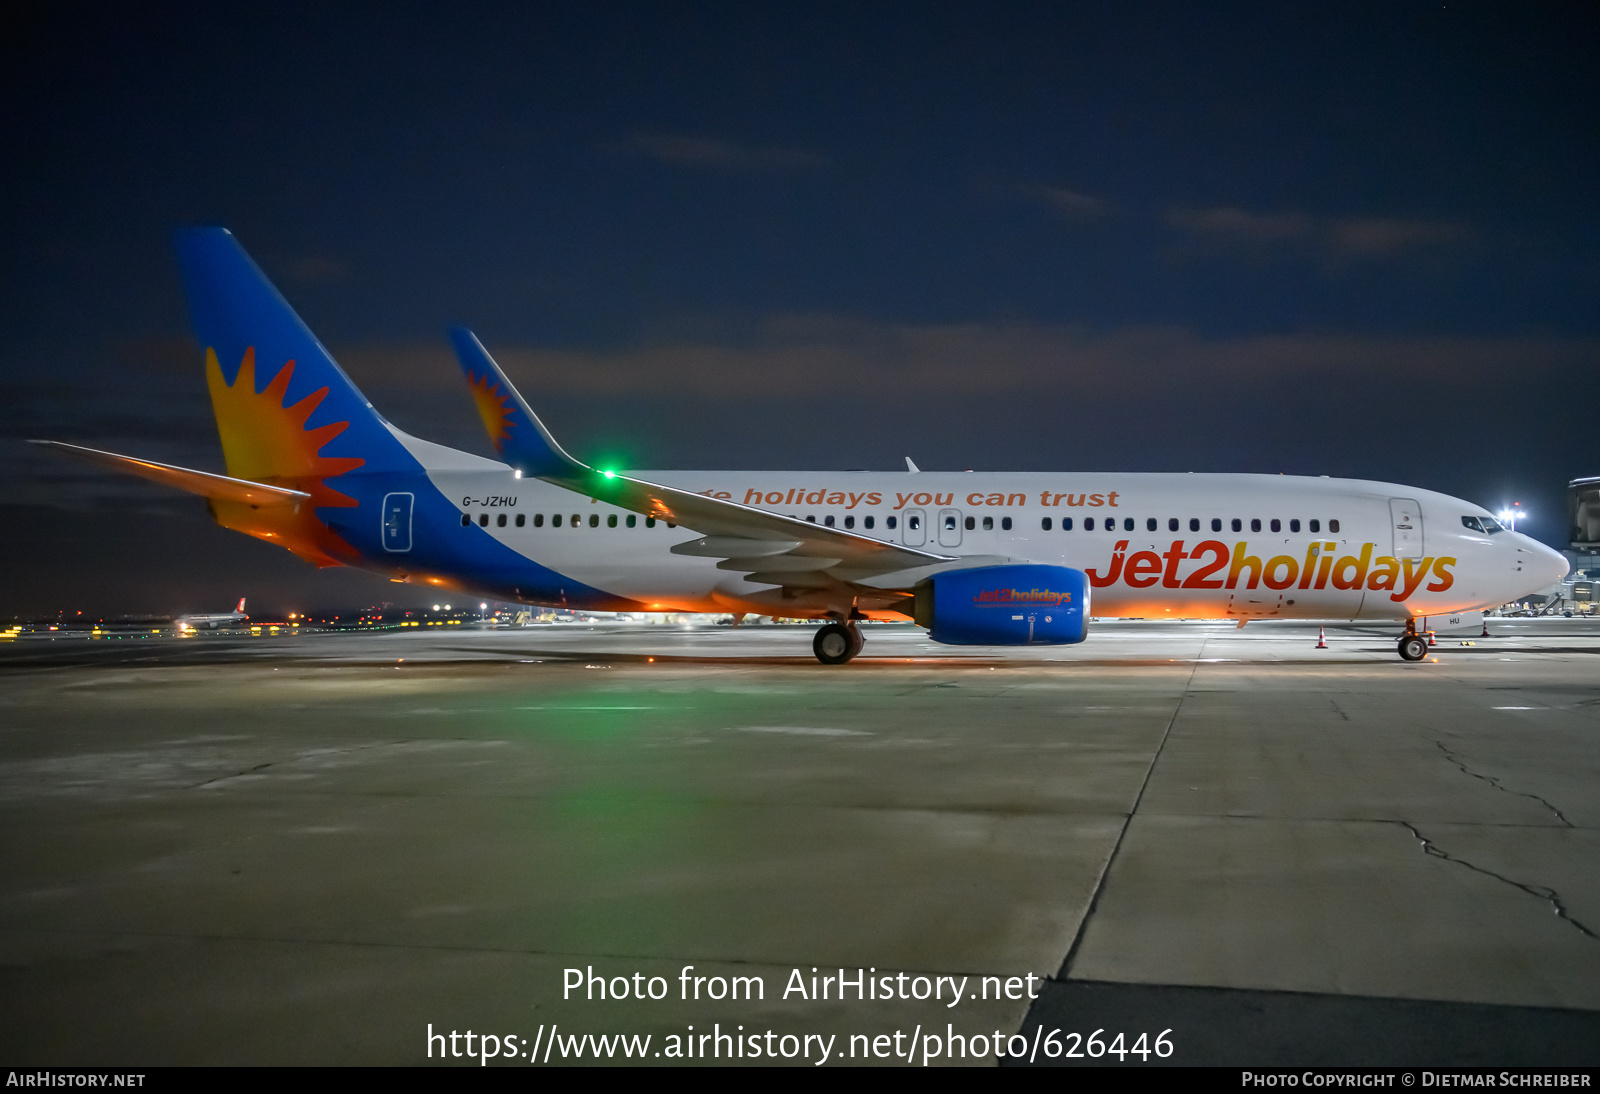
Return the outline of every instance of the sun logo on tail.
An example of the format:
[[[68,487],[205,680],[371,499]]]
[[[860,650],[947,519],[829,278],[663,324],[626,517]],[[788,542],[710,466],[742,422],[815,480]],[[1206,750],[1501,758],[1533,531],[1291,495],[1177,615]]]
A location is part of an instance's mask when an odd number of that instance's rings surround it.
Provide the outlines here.
[[[287,361],[263,390],[257,392],[254,347],[247,349],[232,385],[225,381],[214,348],[206,351],[207,380],[229,475],[241,479],[289,487],[311,494],[311,499],[295,506],[254,507],[240,503],[213,501],[212,508],[219,523],[284,546],[320,566],[339,565],[359,552],[314,515],[316,508],[357,508],[358,501],[327,486],[324,480],[355,470],[367,462],[361,458],[322,456],[321,450],[349,427],[349,421],[329,423],[309,430],[305,423],[329,393],[326,386],[288,406],[284,405],[296,362]]]
[[[515,426],[515,408],[510,397],[501,391],[499,383],[486,373],[481,376],[468,372],[469,386],[476,406],[491,440],[499,452],[502,448]]]

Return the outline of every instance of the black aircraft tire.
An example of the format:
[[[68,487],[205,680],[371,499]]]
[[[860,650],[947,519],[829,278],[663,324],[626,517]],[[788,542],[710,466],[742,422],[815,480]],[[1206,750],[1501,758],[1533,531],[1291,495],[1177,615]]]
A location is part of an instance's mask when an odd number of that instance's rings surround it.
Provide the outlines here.
[[[850,654],[850,658],[852,659],[860,654],[864,646],[865,639],[858,626],[851,625],[848,629],[852,638],[852,646]]]
[[[1426,657],[1428,650],[1427,641],[1419,636],[1409,635],[1400,639],[1398,646],[1399,657],[1407,661],[1420,661]]]
[[[818,629],[813,638],[813,653],[821,663],[831,665],[844,664],[851,660],[859,650],[859,646],[852,636],[849,628],[837,623],[830,623]]]

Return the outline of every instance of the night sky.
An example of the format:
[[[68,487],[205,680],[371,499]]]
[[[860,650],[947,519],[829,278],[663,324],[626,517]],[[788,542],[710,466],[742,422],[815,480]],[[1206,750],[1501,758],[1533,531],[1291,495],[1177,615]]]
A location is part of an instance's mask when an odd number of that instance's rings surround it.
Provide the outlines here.
[[[491,454],[444,338],[449,323],[470,324],[573,453],[642,468],[898,469],[908,453],[924,468],[1286,472],[1388,479],[1531,512],[1525,531],[1564,546],[1566,480],[1600,473],[1594,394],[1600,358],[1600,5],[1459,3],[794,4],[214,5],[11,4],[3,17],[0,326],[0,616],[225,610],[242,594],[261,612],[427,596],[355,571],[315,571],[281,550],[211,526],[201,500],[53,459],[20,439],[52,437],[220,472],[222,459],[173,259],[172,232],[199,222],[230,227],[382,412],[408,432]]]

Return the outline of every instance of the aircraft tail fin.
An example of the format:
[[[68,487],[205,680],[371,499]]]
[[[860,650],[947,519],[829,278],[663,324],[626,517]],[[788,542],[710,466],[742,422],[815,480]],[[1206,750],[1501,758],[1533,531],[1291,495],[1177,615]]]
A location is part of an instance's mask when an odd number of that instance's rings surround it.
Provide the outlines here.
[[[245,610],[245,604],[246,598],[242,596],[235,610],[235,614],[243,614]]]
[[[489,437],[503,459],[527,475],[556,481],[577,479],[588,474],[590,469],[562,449],[473,333],[465,327],[451,328],[450,335],[456,354]]]
[[[229,476],[247,480],[288,483],[334,477],[355,470],[413,470],[417,464],[375,410],[227,229],[197,228],[179,233],[177,247],[194,330],[205,352],[207,378]]]

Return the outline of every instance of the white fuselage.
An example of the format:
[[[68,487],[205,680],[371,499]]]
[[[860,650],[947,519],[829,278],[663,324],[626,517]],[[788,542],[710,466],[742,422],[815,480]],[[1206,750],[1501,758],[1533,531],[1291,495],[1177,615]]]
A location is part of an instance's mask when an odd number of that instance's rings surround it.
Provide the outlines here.
[[[1064,566],[1086,571],[1092,584],[1092,614],[1100,617],[1394,619],[1452,613],[1502,604],[1551,583],[1567,571],[1563,556],[1519,533],[1468,528],[1462,517],[1488,518],[1482,507],[1435,492],[1373,481],[1242,474],[636,471],[630,476],[940,554]],[[429,468],[429,479],[466,517],[513,551],[567,577],[636,602],[645,610],[738,611],[749,594],[771,589],[717,567],[716,559],[673,555],[669,547],[700,536],[515,473],[501,464],[469,457],[448,468]]]

